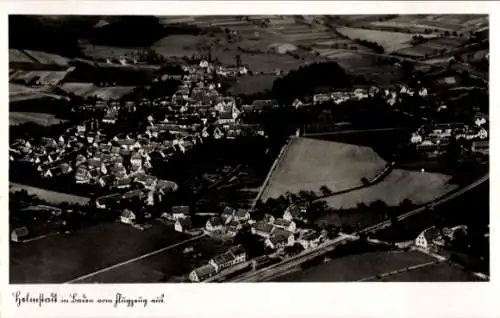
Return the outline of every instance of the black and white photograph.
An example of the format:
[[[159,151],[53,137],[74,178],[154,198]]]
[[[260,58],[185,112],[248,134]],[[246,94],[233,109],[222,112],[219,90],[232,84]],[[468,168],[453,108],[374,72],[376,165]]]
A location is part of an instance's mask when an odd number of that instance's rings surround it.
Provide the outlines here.
[[[9,284],[98,284],[243,283],[426,282],[490,282],[489,89],[489,15],[474,14],[216,15],[78,15],[78,10],[68,15],[36,15],[14,14],[8,15],[9,189]]]

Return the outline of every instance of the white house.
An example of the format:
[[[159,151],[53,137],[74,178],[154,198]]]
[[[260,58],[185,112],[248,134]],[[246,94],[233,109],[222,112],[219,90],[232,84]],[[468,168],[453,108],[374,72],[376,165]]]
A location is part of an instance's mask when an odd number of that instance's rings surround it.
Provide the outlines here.
[[[206,230],[210,232],[221,230],[223,229],[223,225],[222,221],[220,217],[213,217],[209,219],[206,224]]]
[[[302,245],[304,249],[308,249],[317,247],[319,245],[320,241],[320,236],[318,233],[314,232],[310,232],[305,234],[298,239],[297,242]]]
[[[442,245],[442,237],[440,232],[438,228],[434,227],[431,227],[421,232],[415,240],[415,245],[422,248],[427,249],[437,245]]]
[[[22,239],[28,236],[29,232],[27,228],[28,227],[22,227],[14,229],[11,233],[11,240],[14,242],[18,242],[22,241]]]
[[[174,227],[176,231],[180,232],[184,232],[187,230],[191,229],[192,225],[191,219],[188,216],[187,218],[179,219],[176,220]]]
[[[189,206],[173,206],[172,209],[172,215],[175,220],[188,218],[190,214],[190,210]]]
[[[423,87],[419,90],[418,95],[424,97],[428,95],[428,92],[426,88],[424,87]]]
[[[120,217],[120,221],[125,224],[132,224],[134,223],[136,218],[134,213],[131,210],[125,209],[122,213]]]
[[[412,136],[410,140],[411,143],[416,144],[423,142],[421,141],[423,140],[421,135],[416,133],[415,133],[413,134],[412,135]]]
[[[227,253],[220,254],[213,257],[209,262],[210,265],[214,266],[217,272],[230,267],[233,265],[234,258],[235,259],[233,254],[231,253],[225,252]]]

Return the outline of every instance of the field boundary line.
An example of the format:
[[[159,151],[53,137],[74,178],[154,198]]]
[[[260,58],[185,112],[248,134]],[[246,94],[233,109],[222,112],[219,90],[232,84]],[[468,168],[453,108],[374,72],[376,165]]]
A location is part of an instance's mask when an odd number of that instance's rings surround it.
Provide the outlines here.
[[[176,243],[160,249],[155,251],[150,252],[134,258],[124,261],[114,265],[109,266],[91,273],[84,275],[63,283],[64,284],[69,284],[77,282],[97,275],[117,268],[143,259],[163,252],[168,250],[186,243],[200,239],[207,235],[203,234],[177,243]]]
[[[282,158],[283,158],[289,147],[289,146],[294,139],[289,139],[286,143],[281,149],[278,155],[274,161],[266,177],[266,178],[260,188],[260,189],[251,206],[251,210],[253,210],[261,197],[270,180],[272,175],[277,167]]]

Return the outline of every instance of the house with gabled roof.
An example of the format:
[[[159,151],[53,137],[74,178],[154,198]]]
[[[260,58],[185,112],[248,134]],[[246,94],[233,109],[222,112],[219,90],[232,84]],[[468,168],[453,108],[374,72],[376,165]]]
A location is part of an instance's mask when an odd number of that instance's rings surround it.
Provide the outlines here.
[[[270,237],[274,229],[274,226],[270,224],[259,221],[254,224],[251,229],[252,233],[262,237],[265,238],[266,238]]]
[[[203,281],[209,278],[217,273],[217,272],[216,268],[212,265],[210,264],[206,264],[193,270],[189,275],[189,278],[191,282],[198,282]]]
[[[282,219],[278,218],[280,219],[275,219],[274,224],[275,227],[289,231],[293,233],[296,229],[296,225],[294,221],[290,221]]]
[[[234,219],[238,221],[249,220],[250,218],[250,214],[248,210],[244,209],[239,209],[235,212],[234,217]]]
[[[11,241],[16,242],[20,242],[24,239],[29,235],[29,231],[27,227],[23,226],[22,227],[16,228],[12,230],[11,235]]]
[[[210,232],[218,231],[223,229],[223,223],[220,217],[213,217],[209,219],[206,224],[206,230]]]
[[[90,182],[91,175],[88,169],[82,166],[79,166],[76,171],[75,176],[75,183],[80,184],[86,184]]]
[[[184,218],[176,219],[174,226],[175,230],[179,232],[184,232],[191,229],[192,227],[192,222],[190,217],[188,217]]]
[[[295,242],[293,233],[290,232],[285,230],[277,229],[276,229],[272,235],[268,238],[266,239],[265,244],[267,246],[271,248],[272,249],[280,249],[285,247],[286,246],[290,246],[294,245]]]
[[[126,210],[123,210],[121,215],[120,218],[121,223],[127,224],[131,224],[130,225],[135,223],[136,217],[134,213],[130,210],[128,209],[124,209]]]
[[[186,218],[190,216],[190,210],[189,206],[181,205],[177,205],[179,206],[173,206],[172,209],[172,214],[173,218],[177,220],[178,219]]]

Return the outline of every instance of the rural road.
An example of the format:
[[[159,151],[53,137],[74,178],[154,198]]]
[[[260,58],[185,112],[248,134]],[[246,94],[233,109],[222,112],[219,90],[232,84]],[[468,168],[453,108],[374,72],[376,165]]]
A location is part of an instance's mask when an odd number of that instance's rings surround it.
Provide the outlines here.
[[[177,243],[152,252],[147,253],[142,255],[128,260],[96,271],[79,277],[73,279],[64,283],[65,284],[77,283],[78,282],[111,270],[121,267],[152,256],[166,251],[184,244],[190,242],[198,240],[206,236],[207,235],[203,234]]]
[[[334,250],[337,245],[346,243],[348,241],[355,240],[355,237],[362,233],[373,233],[378,230],[390,226],[391,221],[387,220],[351,234],[340,236],[330,241],[328,241],[313,249],[308,250],[304,253],[294,256],[272,266],[248,273],[237,277],[228,281],[235,282],[241,282],[264,281],[281,274],[297,266],[306,261],[322,255],[329,251]],[[399,216],[397,217],[398,221],[408,218],[408,217],[422,212],[430,208],[447,202],[469,191],[483,183],[489,180],[489,173],[471,184],[459,190],[449,193],[438,199],[422,207],[413,210]]]

